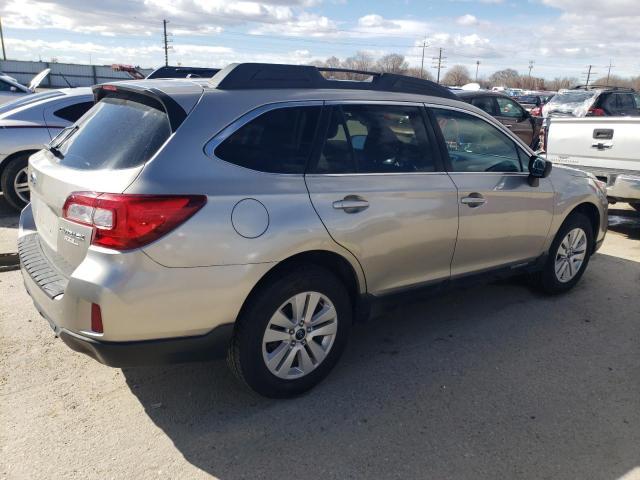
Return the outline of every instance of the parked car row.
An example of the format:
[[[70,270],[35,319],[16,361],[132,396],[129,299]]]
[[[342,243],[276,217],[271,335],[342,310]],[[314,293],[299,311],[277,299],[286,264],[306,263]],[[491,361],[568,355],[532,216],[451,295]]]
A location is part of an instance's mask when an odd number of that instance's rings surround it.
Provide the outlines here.
[[[506,120],[532,125],[523,108],[498,96],[482,97],[496,109],[489,113],[433,82],[386,73],[372,73],[370,81],[348,82],[325,78],[316,66],[233,64],[207,80],[186,79],[125,81],[94,86],[95,106],[29,159],[30,202],[21,214],[18,242],[25,285],[37,308],[67,345],[108,365],[119,366],[182,361],[225,353],[238,379],[263,396],[284,397],[302,393],[320,382],[333,368],[345,348],[352,323],[366,316],[371,305],[381,299],[459,284],[478,277],[527,273],[536,286],[549,293],[567,292],[578,282],[607,232],[607,202],[603,185],[590,174],[553,165],[530,149],[531,139],[500,123],[492,114],[505,113]]]

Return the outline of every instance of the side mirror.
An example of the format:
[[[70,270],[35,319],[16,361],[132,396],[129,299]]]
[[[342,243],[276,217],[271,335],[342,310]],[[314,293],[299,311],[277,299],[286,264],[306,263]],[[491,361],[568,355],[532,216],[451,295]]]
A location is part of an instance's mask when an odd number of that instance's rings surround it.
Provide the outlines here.
[[[542,157],[537,155],[533,155],[530,159],[528,169],[529,167],[529,184],[532,186],[538,186],[540,178],[545,178],[549,176],[551,172],[552,168],[552,163],[548,160]]]

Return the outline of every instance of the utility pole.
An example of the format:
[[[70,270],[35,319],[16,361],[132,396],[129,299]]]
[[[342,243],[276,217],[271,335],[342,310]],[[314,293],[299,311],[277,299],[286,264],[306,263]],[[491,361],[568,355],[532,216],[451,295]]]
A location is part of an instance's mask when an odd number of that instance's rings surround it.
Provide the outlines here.
[[[169,44],[167,32],[167,25],[168,21],[165,19],[163,19],[163,36],[164,44],[165,62],[165,66],[168,66],[168,56]]]
[[[424,61],[425,49],[427,46],[427,44],[426,37],[422,44],[422,56],[421,63],[420,78],[423,78],[424,74]]]
[[[583,72],[583,75],[586,75],[586,85],[588,88],[590,80],[591,76],[595,74],[596,73],[592,71],[593,65],[588,65],[587,68],[588,68],[587,72]]]
[[[615,66],[613,65],[612,64],[612,60],[610,60],[610,62],[608,66],[608,71],[606,85],[609,86],[611,71],[611,69]]]
[[[480,60],[477,60],[476,62],[476,66],[475,81],[477,84],[478,80],[478,74],[479,70]]]
[[[441,70],[443,67],[443,62],[447,57],[442,56],[444,48],[439,48],[439,53],[438,57],[433,57],[433,61],[437,61],[437,65],[434,65],[433,68],[437,69],[438,73],[437,74],[437,83],[440,83],[440,78]]]
[[[4,40],[3,32],[2,27],[1,16],[0,19],[0,41],[2,48],[3,61],[4,60],[6,60],[6,54]]]
[[[528,88],[532,88],[531,75],[532,77],[531,73],[534,66],[535,62],[534,60],[529,60],[529,64],[528,69],[529,70],[528,77],[529,81],[528,82]]]

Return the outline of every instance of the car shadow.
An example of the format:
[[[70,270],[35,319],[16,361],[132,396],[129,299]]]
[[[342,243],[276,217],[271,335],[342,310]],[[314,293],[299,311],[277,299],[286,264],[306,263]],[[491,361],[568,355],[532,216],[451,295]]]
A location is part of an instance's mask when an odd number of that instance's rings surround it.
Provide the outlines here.
[[[631,400],[640,391],[632,352],[637,352],[638,329],[629,297],[637,294],[640,263],[598,253],[585,277],[570,294],[552,297],[540,295],[519,283],[499,282],[405,302],[364,323],[355,325],[347,351],[329,377],[308,394],[287,401],[261,398],[240,387],[222,361],[172,366],[122,369],[128,385],[154,423],[169,437],[186,460],[207,473],[224,479],[293,477],[315,478],[617,478],[637,465],[637,433],[640,429],[640,404]],[[610,289],[614,275],[619,288]]]
[[[640,239],[640,212],[633,209],[623,209],[610,206],[609,211],[609,229],[618,233],[624,234],[631,239]]]

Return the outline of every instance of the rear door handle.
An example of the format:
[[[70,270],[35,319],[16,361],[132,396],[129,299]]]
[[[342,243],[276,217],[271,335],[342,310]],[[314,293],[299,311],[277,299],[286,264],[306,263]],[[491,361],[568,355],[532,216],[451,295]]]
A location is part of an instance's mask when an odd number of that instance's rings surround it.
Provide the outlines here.
[[[343,200],[334,201],[332,205],[334,209],[340,209],[345,211],[345,213],[356,213],[364,210],[369,207],[369,202],[362,198],[358,196],[354,195],[347,195]]]
[[[478,193],[470,193],[469,196],[461,198],[460,202],[465,205],[469,206],[471,208],[475,208],[480,206],[486,203],[486,199],[482,195]]]

